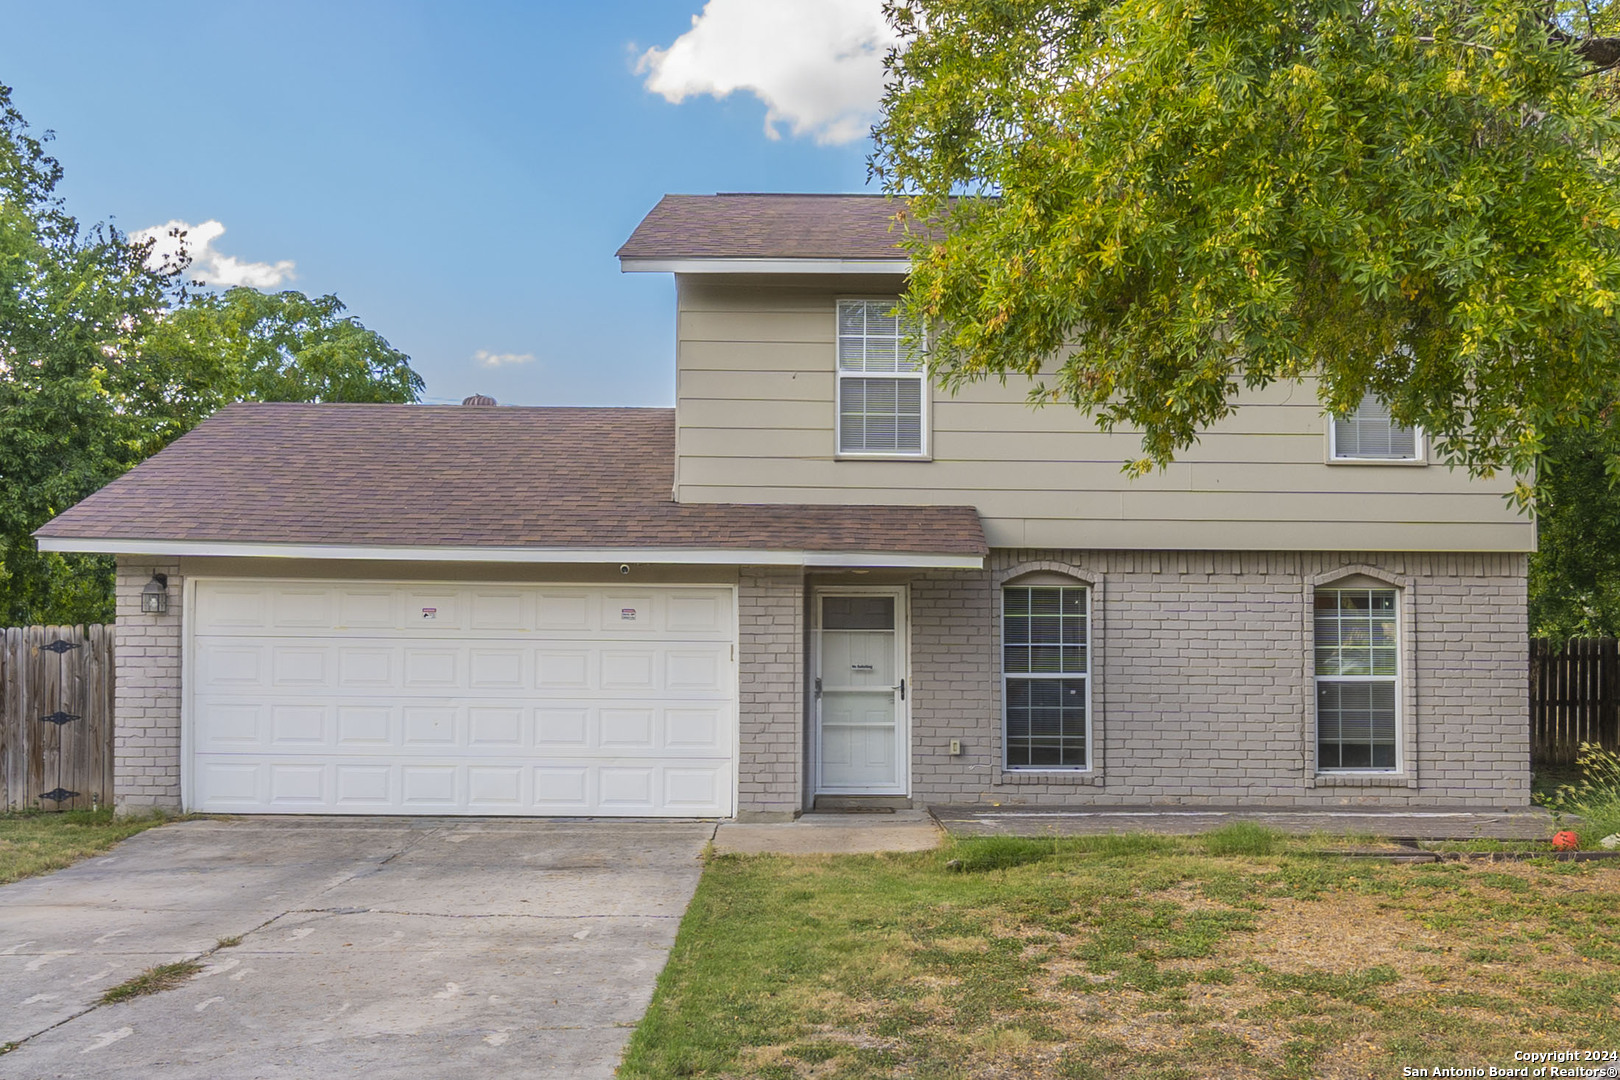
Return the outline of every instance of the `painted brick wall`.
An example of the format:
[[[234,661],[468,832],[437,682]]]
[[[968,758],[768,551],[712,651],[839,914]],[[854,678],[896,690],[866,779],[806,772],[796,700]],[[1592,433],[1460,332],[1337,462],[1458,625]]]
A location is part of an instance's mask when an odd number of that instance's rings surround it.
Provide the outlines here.
[[[116,685],[114,743],[114,803],[118,814],[137,813],[154,809],[177,810],[181,808],[180,768],[181,612],[182,580],[177,563],[118,557],[116,587]],[[163,615],[142,614],[140,596],[155,571],[168,576],[169,612]]]
[[[1526,558],[1515,554],[1243,553],[996,550],[985,573],[935,571],[912,579],[913,791],[916,801],[938,803],[1141,803],[1319,805],[1525,805],[1528,801]],[[1093,585],[1093,770],[1089,775],[1017,774],[1000,770],[999,583],[1036,569],[1072,573]],[[1401,589],[1403,770],[1392,778],[1317,777],[1315,770],[1311,598],[1313,589],[1349,572],[1382,577]],[[947,754],[952,738],[962,740],[961,756]]]
[[[804,686],[803,577],[798,568],[747,568],[739,575],[740,675],[739,818],[755,820],[787,819],[800,810],[804,763]]]

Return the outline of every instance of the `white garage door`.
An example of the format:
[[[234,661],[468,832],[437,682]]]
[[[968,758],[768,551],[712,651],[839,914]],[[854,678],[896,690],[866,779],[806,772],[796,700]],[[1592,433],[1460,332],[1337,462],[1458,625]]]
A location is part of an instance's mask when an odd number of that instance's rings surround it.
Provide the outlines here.
[[[617,587],[373,584],[198,580],[190,619],[188,806],[201,811],[307,813],[728,816],[732,813],[736,692],[732,590],[727,587]]]

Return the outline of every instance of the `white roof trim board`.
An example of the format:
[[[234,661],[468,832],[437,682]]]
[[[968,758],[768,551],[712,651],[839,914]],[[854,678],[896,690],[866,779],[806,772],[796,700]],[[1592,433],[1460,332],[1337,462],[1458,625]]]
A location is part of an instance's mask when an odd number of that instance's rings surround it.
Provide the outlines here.
[[[621,257],[621,272],[669,272],[687,274],[884,274],[905,275],[911,273],[911,261],[904,259],[778,258],[721,258],[717,257],[655,258]]]
[[[920,553],[793,551],[738,549],[628,548],[528,548],[471,546],[437,547],[263,543],[256,542],[42,537],[36,538],[41,551],[136,555],[248,557],[354,560],[473,562],[500,563],[618,563],[641,564],[976,569],[983,569],[983,558],[973,555]]]

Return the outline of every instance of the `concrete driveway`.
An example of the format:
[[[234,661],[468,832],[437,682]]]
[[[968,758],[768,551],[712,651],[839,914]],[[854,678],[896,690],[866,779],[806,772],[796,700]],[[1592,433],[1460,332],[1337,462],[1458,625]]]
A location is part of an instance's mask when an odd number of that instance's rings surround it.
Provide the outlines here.
[[[259,818],[178,823],[137,835],[106,855],[57,873],[0,888],[0,1043],[22,1044],[0,1058],[0,1078],[242,1078],[360,1076],[369,1078],[506,1077],[609,1077],[647,1003],[700,874],[699,852],[714,833],[713,823]],[[175,989],[108,1006],[95,1004],[105,990],[156,964],[200,957],[205,970]]]

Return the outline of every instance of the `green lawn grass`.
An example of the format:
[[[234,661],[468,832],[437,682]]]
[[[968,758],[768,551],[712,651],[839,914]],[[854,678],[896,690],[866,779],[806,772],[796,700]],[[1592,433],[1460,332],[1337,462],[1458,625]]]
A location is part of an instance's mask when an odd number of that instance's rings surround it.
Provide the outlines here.
[[[107,990],[100,999],[101,1004],[113,1004],[136,997],[163,992],[181,985],[203,969],[203,964],[193,960],[185,960],[152,967],[118,985]]]
[[[73,810],[56,813],[35,811],[0,813],[0,885],[61,869],[83,859],[103,852],[123,839],[162,823],[164,819],[154,817],[115,819],[111,807],[95,810]]]
[[[1147,836],[968,840],[935,852],[883,856],[711,858],[647,1013],[632,1039],[619,1075],[630,1078],[695,1076],[830,1079],[859,1077],[1284,1078],[1399,1076],[1403,1067],[1508,1065],[1517,1050],[1620,1048],[1620,867],[1548,862],[1398,865],[1328,858],[1321,839],[1298,841],[1249,829],[1196,838]]]

